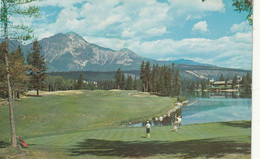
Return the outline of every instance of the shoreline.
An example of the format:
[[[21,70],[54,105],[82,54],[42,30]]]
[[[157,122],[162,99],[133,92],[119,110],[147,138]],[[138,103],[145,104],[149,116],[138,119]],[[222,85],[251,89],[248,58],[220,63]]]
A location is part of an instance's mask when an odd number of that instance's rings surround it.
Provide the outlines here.
[[[155,115],[152,117],[151,117],[148,119],[147,120],[154,122],[160,121],[161,122],[166,118],[167,118],[171,117],[172,113],[174,113],[179,109],[186,105],[187,103],[188,105],[188,100],[181,102],[177,102],[173,104],[172,108],[168,109],[170,110],[164,111],[167,113],[160,113],[162,114],[157,113],[160,115]],[[137,120],[138,121],[131,121],[127,123],[127,127],[131,127],[131,124],[133,127],[137,127],[133,125],[136,125],[141,124],[145,121],[141,121]],[[156,117],[157,116],[159,117]]]

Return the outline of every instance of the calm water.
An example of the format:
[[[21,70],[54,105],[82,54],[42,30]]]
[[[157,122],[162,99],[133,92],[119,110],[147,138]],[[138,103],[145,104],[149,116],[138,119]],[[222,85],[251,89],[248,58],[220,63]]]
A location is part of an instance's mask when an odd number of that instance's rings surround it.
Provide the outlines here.
[[[182,114],[183,124],[201,123],[214,122],[224,121],[243,120],[251,120],[251,102],[252,104],[251,98],[216,98],[213,96],[209,98],[196,98],[190,99],[190,101],[188,105],[183,107],[182,110]]]
[[[251,98],[240,98],[240,95],[238,95],[227,93],[222,94],[211,94],[195,96],[188,96],[190,102],[185,106],[178,110],[177,114],[182,116],[182,124],[204,123],[211,122],[231,121],[238,120],[251,120],[251,106],[252,102]],[[165,118],[162,122],[158,121],[151,121],[153,125],[172,125],[175,119],[173,113],[170,117]],[[136,127],[143,126],[145,122],[143,123],[138,123],[130,125]]]

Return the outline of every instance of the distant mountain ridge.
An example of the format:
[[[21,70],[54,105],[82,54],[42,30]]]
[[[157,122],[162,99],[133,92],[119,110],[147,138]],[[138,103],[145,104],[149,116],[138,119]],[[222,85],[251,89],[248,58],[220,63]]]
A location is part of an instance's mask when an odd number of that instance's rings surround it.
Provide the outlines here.
[[[201,63],[190,60],[182,59],[178,59],[180,60],[175,60],[171,61],[174,62],[176,64],[180,64],[193,65],[208,66],[214,66],[209,64],[203,63]]]
[[[65,34],[59,33],[55,35],[38,41],[42,48],[42,53],[44,54],[47,64],[49,72],[58,71],[114,71],[120,68],[124,70],[138,70],[140,67],[142,61],[149,61],[153,64],[158,63],[162,65],[165,64],[170,64],[173,62],[176,64],[195,65],[201,65],[210,66],[207,64],[203,64],[189,60],[179,59],[181,60],[169,61],[159,61],[152,59],[145,58],[138,55],[131,50],[126,48],[116,51],[112,49],[108,48],[102,47],[98,45],[87,42],[83,37],[74,32],[70,32]],[[33,45],[31,44],[24,45],[20,44],[23,51],[26,55]],[[12,50],[16,49],[19,44],[17,41],[11,41],[9,46]]]
[[[92,44],[88,42],[83,38],[79,35],[73,32],[70,32],[65,34],[60,33],[55,35],[48,38],[45,38],[39,41],[39,43],[42,47],[42,52],[46,59],[49,71],[76,71],[80,70],[97,71],[110,71],[114,70],[118,68],[129,69],[137,69],[135,63],[141,63],[141,61],[146,59],[136,54],[132,51],[128,49],[122,49],[118,51],[115,51],[111,49],[102,47],[95,44]],[[30,44],[25,46],[27,51],[31,48],[32,44]]]
[[[102,72],[115,71],[119,68],[125,71],[136,70],[140,70],[140,66],[143,60],[146,61],[150,61],[151,65],[158,63],[160,65],[171,65],[174,61],[176,69],[179,69],[182,77],[185,78],[199,78],[201,77],[216,78],[220,76],[220,74],[224,74],[224,76],[228,76],[232,77],[236,74],[240,76],[244,75],[250,71],[238,69],[223,68],[212,65],[201,63],[196,62],[191,60],[182,59],[171,61],[163,61],[146,58],[138,55],[131,50],[126,48],[116,51],[112,49],[108,48],[102,47],[98,45],[87,42],[84,38],[74,32],[70,32],[65,34],[61,33],[55,35],[38,41],[42,48],[42,54],[44,54],[47,64],[48,68],[48,72],[60,72],[83,71],[89,71]],[[22,51],[26,54],[31,51],[32,43],[25,45],[20,44]],[[12,40],[9,44],[10,50],[15,50],[19,44],[19,42]]]

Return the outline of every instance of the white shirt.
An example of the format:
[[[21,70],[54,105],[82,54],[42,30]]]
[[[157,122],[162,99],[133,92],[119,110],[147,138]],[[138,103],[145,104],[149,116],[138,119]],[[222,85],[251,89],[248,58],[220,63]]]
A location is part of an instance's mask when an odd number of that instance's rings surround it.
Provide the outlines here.
[[[151,127],[150,123],[147,123],[145,127],[147,128],[151,128]]]

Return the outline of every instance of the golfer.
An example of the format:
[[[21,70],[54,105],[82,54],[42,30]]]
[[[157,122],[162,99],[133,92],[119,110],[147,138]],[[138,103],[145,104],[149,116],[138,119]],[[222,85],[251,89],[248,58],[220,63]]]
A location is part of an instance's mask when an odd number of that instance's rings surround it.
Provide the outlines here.
[[[150,125],[149,121],[147,121],[147,123],[145,127],[146,128],[147,138],[151,138],[150,137],[151,123]]]
[[[180,115],[177,119],[178,121],[178,127],[179,129],[182,124],[182,119]]]

